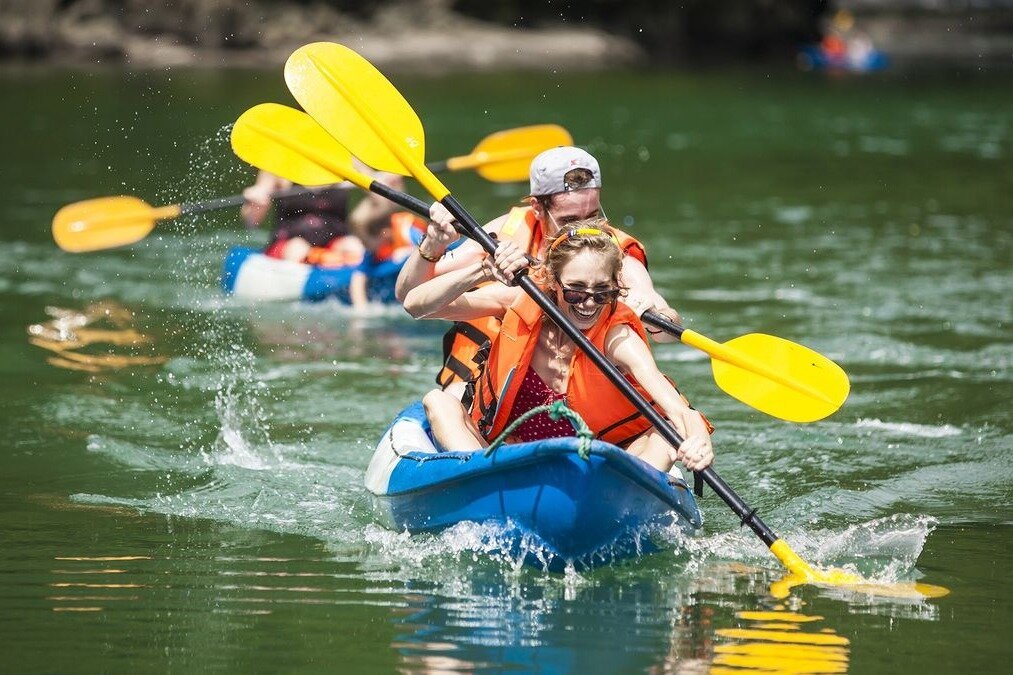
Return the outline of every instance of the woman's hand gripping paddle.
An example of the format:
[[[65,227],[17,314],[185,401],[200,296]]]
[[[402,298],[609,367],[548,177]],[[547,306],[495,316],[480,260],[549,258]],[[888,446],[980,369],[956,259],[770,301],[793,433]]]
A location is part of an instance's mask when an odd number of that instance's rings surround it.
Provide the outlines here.
[[[676,336],[684,343],[712,356],[712,369],[715,381],[722,390],[743,403],[779,419],[795,422],[810,422],[822,419],[836,412],[846,400],[850,390],[848,377],[841,367],[816,351],[779,337],[756,333],[744,335],[721,344],[691,330],[687,330],[657,312],[649,311],[641,316],[644,321]]]
[[[303,108],[357,157],[374,168],[414,176],[434,198],[442,202],[471,236],[488,252],[494,252],[496,244],[424,164],[424,132],[416,113],[385,77],[363,58],[348,48],[332,43],[315,43],[300,48],[289,58],[285,72],[287,85]],[[867,583],[858,576],[841,570],[817,571],[804,561],[757,516],[712,469],[708,468],[698,474],[764,542],[793,575],[807,582],[834,585],[854,585]],[[565,317],[528,276],[520,276],[518,283],[539,305],[542,309],[588,356],[673,446],[681,445],[682,439],[660,414],[643,399],[615,367]],[[914,587],[912,593],[922,596],[929,594]]]

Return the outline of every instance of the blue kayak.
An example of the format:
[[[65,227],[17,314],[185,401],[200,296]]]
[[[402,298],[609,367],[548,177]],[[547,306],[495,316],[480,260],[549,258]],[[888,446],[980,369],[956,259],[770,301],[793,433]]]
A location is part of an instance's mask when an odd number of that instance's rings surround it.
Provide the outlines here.
[[[345,304],[350,304],[349,287],[353,273],[360,271],[367,275],[367,296],[371,302],[395,303],[394,286],[404,261],[365,262],[360,265],[336,267],[320,267],[298,262],[283,260],[266,256],[260,249],[245,247],[232,247],[224,259],[221,283],[223,291],[227,294],[254,300],[301,300],[315,302],[333,298]]]
[[[688,484],[679,476],[663,473],[615,446],[594,440],[588,459],[580,458],[576,436],[502,446],[487,458],[482,452],[441,451],[434,445],[421,403],[415,403],[400,413],[381,438],[366,473],[366,487],[372,493],[379,516],[388,528],[416,533],[438,531],[465,521],[496,525],[495,548],[517,560],[522,555],[528,564],[560,571],[569,563],[580,569],[608,563],[655,550],[650,534],[675,524],[690,533],[701,525],[700,513]]]

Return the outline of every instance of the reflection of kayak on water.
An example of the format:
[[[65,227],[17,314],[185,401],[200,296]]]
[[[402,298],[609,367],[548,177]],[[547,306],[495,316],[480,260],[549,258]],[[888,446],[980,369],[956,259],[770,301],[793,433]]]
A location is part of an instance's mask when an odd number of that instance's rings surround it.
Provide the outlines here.
[[[689,533],[701,525],[698,506],[685,480],[659,471],[617,447],[594,440],[587,460],[579,456],[576,436],[500,446],[489,458],[481,452],[439,451],[434,445],[421,403],[415,403],[399,414],[379,442],[366,473],[366,485],[386,526],[413,533],[438,531],[466,521],[495,526],[489,548],[538,566],[560,571],[570,561],[579,568],[602,564],[656,550],[649,534],[659,528],[675,524]]]

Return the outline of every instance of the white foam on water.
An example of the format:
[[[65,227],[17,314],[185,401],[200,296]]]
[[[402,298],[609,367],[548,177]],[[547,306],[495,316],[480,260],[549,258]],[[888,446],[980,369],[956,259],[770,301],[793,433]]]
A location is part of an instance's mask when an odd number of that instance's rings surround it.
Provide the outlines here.
[[[776,301],[808,306],[825,306],[830,303],[826,300],[815,295],[804,288],[793,286],[785,287],[735,290],[717,289],[702,289],[685,292],[685,296],[689,299],[708,302],[753,303]]]
[[[916,572],[915,565],[928,537],[939,521],[927,515],[897,514],[848,526],[843,530],[790,530],[779,534],[801,557],[816,568],[839,567],[859,574],[872,581],[885,583],[909,581]],[[718,533],[687,538],[679,544],[690,556],[690,569],[696,569],[706,562],[717,559],[745,561],[774,568],[780,566],[767,548],[753,532],[745,528]]]
[[[903,422],[886,422],[876,419],[861,418],[855,423],[855,427],[882,430],[902,435],[908,435],[926,438],[939,438],[957,436],[963,433],[960,428],[948,424],[940,425],[927,425]]]
[[[792,225],[801,224],[810,220],[813,215],[813,207],[802,205],[804,206],[785,206],[776,208],[773,215],[774,219],[779,222]]]

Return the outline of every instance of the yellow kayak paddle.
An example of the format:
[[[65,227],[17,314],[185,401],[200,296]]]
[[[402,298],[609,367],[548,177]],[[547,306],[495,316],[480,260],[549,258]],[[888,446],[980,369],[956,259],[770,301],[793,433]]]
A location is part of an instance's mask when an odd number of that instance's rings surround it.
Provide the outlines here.
[[[489,253],[495,252],[496,243],[424,164],[424,132],[417,114],[391,83],[371,64],[351,49],[334,43],[313,43],[299,49],[287,60],[285,78],[290,90],[301,105],[327,131],[364,163],[378,169],[415,177],[435,199],[439,200],[475,240]],[[807,563],[768,527],[756,514],[710,467],[697,473],[760,538],[795,577],[807,583],[859,586],[866,592],[871,586],[858,575],[842,570],[817,570]],[[680,446],[683,440],[671,425],[635,390],[618,369],[575,328],[530,277],[522,274],[517,279],[518,285],[534,299],[549,318],[567,334],[673,446]],[[920,584],[909,585],[912,596],[921,597],[945,594],[947,589]]]
[[[433,162],[426,165],[431,171],[436,172],[475,169],[480,176],[492,182],[514,182],[527,180],[532,159],[541,152],[554,147],[573,145],[573,138],[565,128],[554,124],[544,124],[516,128],[491,134],[482,140],[469,155],[454,157],[442,162]]]
[[[242,205],[244,201],[242,194],[205,201],[155,207],[136,197],[128,196],[101,197],[77,202],[61,208],[54,217],[52,228],[54,240],[61,249],[75,253],[103,250],[133,244],[147,237],[159,221]],[[514,128],[496,132],[483,139],[470,154],[451,158],[434,165],[434,170],[456,171],[474,169],[484,178],[493,182],[512,182],[526,180],[531,159],[540,152],[555,146],[572,144],[572,136],[562,127],[552,123]],[[302,186],[273,193],[272,199],[310,192]],[[303,185],[321,186],[328,183],[319,181],[295,181]]]
[[[757,333],[747,334],[721,344],[690,329],[685,329],[657,312],[647,310],[642,317],[643,321],[677,336],[683,343],[701,350],[712,357],[712,370],[715,381],[722,390],[738,400],[760,411],[783,420],[802,423],[820,420],[834,413],[843,405],[850,391],[849,379],[841,367],[818,352],[780,337]]]
[[[429,204],[412,196],[396,190],[355,169],[352,156],[349,151],[322,128],[314,119],[304,112],[280,104],[264,103],[253,107],[242,114],[233,127],[230,139],[233,150],[238,157],[251,165],[304,185],[329,184],[344,181],[380,195],[405,208],[428,218]]]

